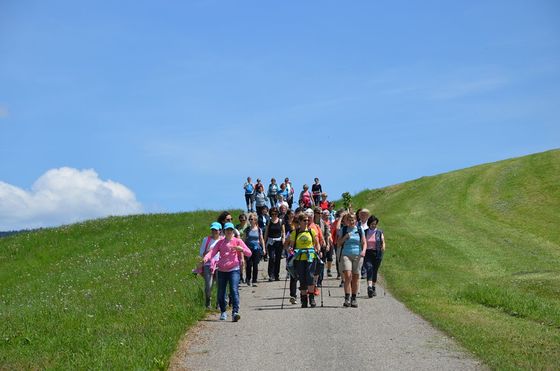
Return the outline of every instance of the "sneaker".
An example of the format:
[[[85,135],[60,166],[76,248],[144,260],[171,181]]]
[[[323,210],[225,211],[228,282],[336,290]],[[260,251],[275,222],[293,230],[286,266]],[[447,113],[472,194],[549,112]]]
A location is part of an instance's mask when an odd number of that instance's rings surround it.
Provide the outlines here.
[[[328,277],[332,277],[333,276],[330,270],[327,270],[327,275]]]
[[[251,287],[249,286],[251,286],[251,282],[249,281],[247,281],[247,286]]]
[[[301,304],[301,308],[307,308],[308,306],[308,296],[306,295],[302,295],[301,297],[300,295]]]
[[[372,287],[373,295],[373,296],[377,296],[376,290],[375,286]]]
[[[344,281],[340,281],[342,282],[339,284],[339,286],[341,289],[344,285]]]
[[[351,304],[349,299],[345,299],[344,303],[343,304],[344,307],[350,307]]]
[[[241,317],[238,313],[233,313],[232,320],[232,322],[238,322]]]
[[[374,296],[374,288],[370,286],[368,288],[368,297],[371,298]]]
[[[316,306],[315,298],[314,295],[309,295],[309,304],[311,308],[315,308]]]
[[[351,301],[351,307],[356,308],[358,307],[357,299],[356,298],[352,298]]]
[[[290,297],[290,299],[289,299],[291,304],[296,304],[296,297]]]
[[[268,278],[268,282],[272,282],[275,280],[272,278]]]
[[[223,321],[227,320],[227,314],[226,312],[222,312],[220,316],[220,320]]]
[[[254,281],[252,284],[252,287],[257,287],[257,285]]]

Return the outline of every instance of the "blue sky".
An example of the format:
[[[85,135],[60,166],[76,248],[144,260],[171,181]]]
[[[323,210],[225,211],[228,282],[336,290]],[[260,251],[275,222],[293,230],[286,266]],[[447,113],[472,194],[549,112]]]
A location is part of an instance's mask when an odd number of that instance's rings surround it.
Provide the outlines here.
[[[104,215],[143,212],[170,212],[245,206],[241,187],[246,176],[268,180],[289,176],[298,190],[317,176],[332,199],[344,192],[382,187],[424,176],[560,147],[560,3],[556,1],[353,1],[266,2],[254,1],[49,1],[3,0],[0,7],[0,230],[56,225]]]

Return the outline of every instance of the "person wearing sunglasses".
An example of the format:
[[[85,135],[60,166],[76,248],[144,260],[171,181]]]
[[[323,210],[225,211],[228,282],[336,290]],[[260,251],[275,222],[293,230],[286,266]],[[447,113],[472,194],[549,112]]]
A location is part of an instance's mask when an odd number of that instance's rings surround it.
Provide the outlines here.
[[[281,219],[279,217],[279,211],[276,207],[270,208],[270,219],[265,228],[264,239],[268,253],[268,270],[269,282],[280,280],[280,266],[283,247],[285,239],[285,229]]]
[[[224,226],[225,234],[225,238],[219,241],[204,257],[204,263],[206,263],[219,253],[219,258],[216,264],[218,273],[217,275],[218,283],[218,300],[221,313],[220,320],[227,320],[225,293],[228,285],[232,298],[232,321],[237,322],[241,318],[239,312],[239,287],[241,263],[243,260],[243,255],[249,257],[253,254],[242,240],[234,236],[235,226],[230,222],[226,222]]]
[[[312,229],[308,227],[309,219],[305,213],[301,213],[298,217],[298,226],[290,235],[290,241],[289,254],[294,254],[294,263],[300,285],[300,299],[302,308],[308,308],[308,302],[310,307],[316,307],[315,297],[314,293],[315,287],[313,281],[316,268],[317,258],[320,248],[316,232]]]
[[[253,255],[245,258],[246,272],[246,282],[248,286],[256,287],[258,279],[258,265],[263,255],[266,251],[262,232],[257,222],[257,217],[256,213],[249,213],[248,216],[249,224],[244,231],[245,241],[246,245],[251,249]]]

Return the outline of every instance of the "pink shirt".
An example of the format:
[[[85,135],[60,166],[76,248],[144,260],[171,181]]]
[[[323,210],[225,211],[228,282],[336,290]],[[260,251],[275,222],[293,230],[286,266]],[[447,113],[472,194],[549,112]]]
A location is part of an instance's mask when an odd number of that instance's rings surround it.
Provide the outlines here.
[[[212,249],[204,258],[205,263],[219,253],[219,259],[217,263],[217,270],[224,272],[228,272],[240,269],[242,255],[249,257],[253,254],[251,251],[240,238],[233,237],[230,241],[223,239],[216,243]],[[243,250],[242,252],[235,250],[237,246],[241,247]]]
[[[376,234],[377,228],[373,230],[369,229],[366,230],[365,233],[367,244],[367,250],[375,250],[376,248]]]

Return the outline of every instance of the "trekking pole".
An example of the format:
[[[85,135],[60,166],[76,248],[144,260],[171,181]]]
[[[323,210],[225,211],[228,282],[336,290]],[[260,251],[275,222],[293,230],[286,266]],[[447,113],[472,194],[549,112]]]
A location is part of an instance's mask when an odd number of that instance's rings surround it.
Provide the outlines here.
[[[285,296],[285,292],[287,284],[288,278],[290,277],[289,272],[286,277],[285,282],[283,293],[282,300],[281,309],[283,309],[283,305]]]

